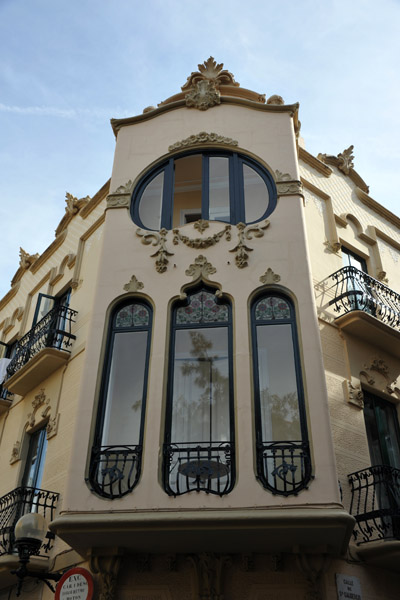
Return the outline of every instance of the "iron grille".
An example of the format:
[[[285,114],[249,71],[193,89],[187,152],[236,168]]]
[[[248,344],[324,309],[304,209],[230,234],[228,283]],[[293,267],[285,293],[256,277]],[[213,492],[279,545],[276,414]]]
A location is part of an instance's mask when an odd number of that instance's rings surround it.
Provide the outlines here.
[[[386,539],[400,539],[400,470],[386,465],[377,465],[348,475],[352,494],[350,512],[355,518],[357,523],[353,532],[354,538],[357,544]]]
[[[17,522],[21,516],[32,512],[42,514],[49,523],[53,518],[59,496],[59,493],[28,487],[19,487],[0,498],[0,555],[12,554],[14,542],[14,529]],[[41,556],[46,555],[49,549],[49,544],[41,546],[38,555]]]
[[[274,494],[286,496],[295,495],[302,490],[307,488],[312,476],[309,442],[288,442],[276,441],[274,442],[262,442],[257,445],[257,464],[258,478],[264,487]]]
[[[335,312],[345,314],[355,310],[360,310],[368,313],[374,316],[384,323],[400,331],[400,295],[379,281],[371,277],[364,272],[352,266],[346,266],[331,275],[336,287],[334,294],[334,299],[329,302],[329,305],[334,305]]]
[[[142,447],[140,444],[135,446],[109,446],[93,447],[90,468],[89,481],[92,490],[103,497],[111,499],[122,497],[133,490],[139,480],[141,467]]]
[[[164,489],[170,495],[177,496],[193,491],[216,494],[221,496],[227,494],[232,490],[234,482],[234,448],[233,444],[226,442],[204,443],[173,443],[164,445]]]
[[[7,379],[13,375],[20,369],[34,356],[42,349],[48,347],[70,352],[70,347],[76,336],[71,334],[71,327],[77,312],[65,306],[55,306],[24,336],[19,340],[16,347],[15,354],[7,368]]]

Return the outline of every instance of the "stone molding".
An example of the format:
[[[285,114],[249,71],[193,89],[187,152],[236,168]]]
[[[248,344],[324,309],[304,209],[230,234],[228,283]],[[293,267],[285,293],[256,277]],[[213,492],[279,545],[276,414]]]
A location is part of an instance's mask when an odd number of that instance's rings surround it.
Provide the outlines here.
[[[301,181],[293,179],[289,173],[283,173],[276,169],[275,174],[275,178],[278,196],[281,196],[297,194],[302,194],[302,190],[303,190]]]
[[[366,383],[395,398],[400,400],[400,389],[397,383],[397,372],[395,377],[392,376],[391,370],[387,363],[382,359],[376,357],[371,359],[370,364],[365,364],[359,375],[365,379]]]
[[[90,568],[93,573],[99,576],[100,582],[100,589],[99,600],[116,600],[116,591],[118,574],[122,563],[123,554],[117,549],[115,554],[103,555],[92,555],[90,558]]]
[[[359,379],[352,378],[351,380],[344,380],[345,396],[348,402],[353,405],[360,409],[364,409],[364,397],[362,388],[361,383]]]
[[[194,134],[180,141],[176,142],[168,147],[169,152],[194,146],[207,144],[212,144],[234,146],[238,146],[238,141],[228,137],[223,136],[214,132],[208,133],[204,131],[197,134]]]
[[[326,177],[330,177],[332,173],[332,169],[319,159],[315,157],[302,147],[299,147],[299,159],[307,164]]]
[[[197,281],[201,279],[208,279],[208,276],[216,273],[216,268],[212,264],[208,262],[205,256],[199,255],[195,260],[189,267],[185,272],[185,275],[193,277],[192,282]]]
[[[353,183],[366,193],[369,194],[369,187],[361,177],[354,169],[354,157],[353,152],[354,146],[352,145],[337,155],[337,156],[319,153],[317,157],[319,160],[327,165],[332,165],[336,167],[353,181]]]
[[[130,281],[123,286],[124,291],[134,293],[139,291],[143,289],[144,285],[142,282],[138,281],[138,280],[135,275],[132,275]]]
[[[228,555],[209,553],[188,555],[187,558],[193,568],[195,597],[204,600],[222,600],[224,597],[224,571],[226,567],[231,565],[231,557]]]

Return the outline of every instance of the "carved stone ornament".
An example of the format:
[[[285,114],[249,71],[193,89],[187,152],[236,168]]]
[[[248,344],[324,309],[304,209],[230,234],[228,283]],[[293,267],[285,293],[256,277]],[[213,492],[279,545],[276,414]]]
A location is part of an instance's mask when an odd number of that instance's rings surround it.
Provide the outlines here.
[[[182,234],[179,229],[173,229],[173,245],[178,245],[180,241],[191,248],[200,249],[205,249],[210,247],[218,243],[224,235],[227,241],[231,241],[231,225],[226,225],[221,231],[208,237],[204,238],[190,238]],[[201,223],[200,228],[205,229],[204,220],[196,222]],[[195,222],[194,226],[197,230]]]
[[[242,560],[242,567],[245,572],[254,571],[255,565],[254,555],[252,554],[242,554],[241,558]]]
[[[216,268],[212,266],[212,264],[208,262],[205,256],[199,255],[195,260],[195,262],[189,266],[189,268],[185,271],[185,275],[193,277],[193,282],[201,278],[208,279],[208,276],[216,273]]]
[[[130,204],[131,195],[132,189],[132,181],[128,180],[126,184],[119,186],[114,192],[110,193],[107,197],[107,208],[129,208]]]
[[[182,87],[182,91],[188,90],[201,81],[206,80],[212,81],[218,85],[222,84],[224,85],[239,86],[239,83],[234,80],[234,76],[228,71],[223,69],[223,63],[217,64],[214,58],[211,55],[203,64],[199,64],[198,67],[199,71],[191,73],[186,82]]]
[[[336,254],[341,250],[341,246],[340,242],[332,242],[328,240],[326,240],[325,239],[324,244],[329,252]]]
[[[142,282],[138,281],[135,275],[133,275],[128,283],[123,286],[123,289],[127,292],[137,292],[142,289],[143,289],[144,285]]]
[[[209,133],[205,132],[200,132],[200,133],[192,135],[184,139],[173,144],[168,147],[168,151],[172,152],[172,151],[198,145],[209,144],[219,144],[231,146],[238,146],[238,141],[228,137],[223,136],[213,132]]]
[[[281,279],[280,275],[274,273],[274,271],[270,268],[268,268],[264,275],[260,276],[259,281],[264,284],[278,283]]]
[[[72,216],[77,214],[91,199],[89,195],[83,198],[79,199],[66,191],[66,196],[65,200],[66,204],[65,212]]]
[[[273,95],[269,97],[266,103],[270,105],[284,105],[284,101],[282,97],[279,95]]]
[[[29,269],[32,264],[39,258],[39,254],[38,253],[34,254],[28,254],[21,246],[19,254],[20,258],[19,265],[21,268],[26,270]]]
[[[168,232],[164,227],[158,232],[151,232],[153,233],[146,232],[140,229],[136,230],[136,235],[142,238],[142,244],[148,245],[159,246],[159,249],[153,254],[150,256],[156,258],[156,268],[157,272],[162,273],[167,270],[167,266],[169,262],[168,257],[173,255],[174,253],[169,252],[166,247],[166,237]]]
[[[10,464],[14,464],[16,462],[20,460],[21,443],[20,441],[16,441],[14,444],[13,448],[12,448],[10,460]]]
[[[194,223],[194,228],[201,233],[203,233],[208,227],[209,229],[209,222],[206,220],[200,219]]]
[[[253,249],[246,245],[246,240],[251,240],[253,237],[260,238],[264,236],[264,231],[271,223],[266,219],[263,224],[257,225],[250,225],[246,226],[243,222],[236,225],[238,232],[238,244],[232,249],[228,251],[235,252],[235,262],[238,268],[243,268],[249,265],[248,264],[249,252],[253,251]]]
[[[112,194],[112,195],[117,194],[129,194],[131,193],[132,185],[132,181],[130,179],[126,184],[122,185],[120,185]]]
[[[59,422],[60,415],[58,413],[57,415],[49,419],[49,420],[46,427],[46,436],[48,440],[55,436],[57,434]]]
[[[44,392],[44,389],[41,389],[39,393],[35,396],[33,402],[32,400],[32,405],[33,411],[30,413],[28,415],[27,429],[35,426],[36,422],[36,414],[39,409],[43,407],[43,409],[40,414],[41,418],[40,420],[47,418],[50,411],[51,410],[49,405],[50,401]]]
[[[350,169],[354,168],[354,157],[353,153],[354,145],[351,145],[341,153],[337,154],[338,161],[339,159],[338,167],[341,171],[347,175],[350,173]]]
[[[360,373],[360,377],[364,377],[368,384],[375,387],[380,390],[397,398],[400,399],[400,389],[397,385],[397,378],[392,378],[389,367],[383,359],[375,358],[371,360],[370,365],[365,364],[363,369]]]
[[[278,196],[297,194],[302,194],[303,188],[302,184],[299,180],[294,180],[289,173],[283,173],[276,169],[275,173],[276,183]]]
[[[304,600],[323,600],[324,595],[322,591],[322,576],[328,569],[332,559],[327,554],[315,555],[309,555],[300,553],[302,554],[296,554],[296,562],[299,569],[303,574],[307,582],[307,590],[304,596]]]
[[[194,89],[185,95],[186,106],[190,108],[192,107],[201,110],[206,110],[211,107],[220,104],[220,92],[216,87],[215,82],[204,80],[196,83]]]
[[[92,556],[90,560],[90,568],[93,573],[99,575],[100,579],[100,589],[99,600],[116,600],[116,589],[118,573],[122,562],[122,555],[118,554],[117,555],[103,556]]]
[[[188,559],[193,568],[194,576],[194,582],[195,592],[194,597],[204,600],[223,600],[224,596],[224,571],[225,567],[231,564],[231,558],[227,555],[219,555],[211,553],[204,553],[196,555],[189,555]]]
[[[377,273],[376,278],[377,279],[382,282],[386,284],[390,283],[389,282],[386,272],[382,270]]]
[[[360,382],[354,385],[351,381],[345,379],[344,383],[346,387],[346,393],[348,402],[353,405],[360,409],[364,409],[364,397]]]

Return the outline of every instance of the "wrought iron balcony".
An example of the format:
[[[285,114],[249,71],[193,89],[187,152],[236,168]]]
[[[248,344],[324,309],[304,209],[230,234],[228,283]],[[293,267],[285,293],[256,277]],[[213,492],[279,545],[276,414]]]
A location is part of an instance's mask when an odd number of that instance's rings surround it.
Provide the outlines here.
[[[354,267],[350,266],[346,266],[331,275],[331,279],[335,282],[336,288],[334,294],[334,299],[329,302],[329,305],[334,305],[334,311],[340,314],[346,314],[350,312],[358,310],[370,314],[389,326],[400,331],[400,295],[379,281]]]
[[[138,445],[134,446],[109,446],[93,447],[88,481],[93,491],[103,497],[111,499],[122,497],[133,490],[139,480],[141,468],[142,446]]]
[[[177,496],[193,491],[222,495],[228,494],[233,488],[235,478],[234,473],[234,445],[228,442],[207,442],[203,443],[176,443],[164,445],[164,489],[170,495]]]
[[[14,537],[14,529],[19,518],[25,514],[32,512],[42,514],[49,523],[53,519],[59,495],[60,494],[35,488],[25,487],[19,487],[0,498],[0,556],[13,553]],[[45,556],[50,549],[49,540],[39,550],[38,556]]]
[[[296,495],[302,490],[307,488],[312,477],[311,460],[308,442],[285,442],[278,441],[274,442],[262,442],[257,445],[257,466],[258,478],[264,487],[274,494],[286,496],[292,495]]]
[[[400,540],[400,470],[389,466],[377,465],[348,475],[352,494],[350,512],[355,518],[357,523],[353,533],[354,538],[357,544],[361,544],[372,541],[393,539]]]
[[[71,327],[77,312],[65,306],[55,306],[24,336],[18,341],[14,356],[7,368],[7,379],[11,377],[16,373],[37,354],[44,348],[51,348],[61,350],[70,354],[70,348],[76,336],[71,333]]]

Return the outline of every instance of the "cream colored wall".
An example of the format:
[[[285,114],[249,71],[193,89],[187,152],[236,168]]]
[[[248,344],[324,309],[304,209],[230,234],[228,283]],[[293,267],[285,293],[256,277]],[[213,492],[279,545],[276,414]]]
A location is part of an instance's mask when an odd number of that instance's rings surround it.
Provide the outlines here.
[[[142,244],[127,208],[107,210],[103,246],[100,261],[101,266],[92,321],[89,328],[86,359],[79,401],[79,421],[75,432],[72,458],[63,510],[76,511],[132,510],[218,508],[252,506],[337,505],[339,498],[327,407],[325,384],[308,262],[303,215],[303,199],[297,195],[280,198],[263,237],[245,241],[251,248],[248,267],[239,270],[230,251],[237,243],[237,228],[232,226],[232,241],[222,240],[214,246],[201,251],[172,243],[172,231],[167,234],[167,249],[172,252],[166,273],[157,273],[152,255],[156,249]],[[165,408],[166,356],[170,303],[179,296],[181,288],[192,280],[184,273],[199,254],[204,254],[217,271],[210,279],[218,284],[232,299],[234,322],[235,394],[237,481],[234,491],[222,498],[204,494],[190,494],[175,498],[167,497],[160,484],[161,453]],[[286,291],[293,297],[297,310],[309,425],[315,476],[309,490],[283,500],[265,491],[255,479],[250,343],[247,317],[250,299],[254,291],[262,288],[260,277],[270,268],[281,277],[278,288]],[[154,323],[149,378],[142,477],[133,493],[112,502],[96,497],[84,484],[85,472],[80,459],[89,453],[87,432],[94,427],[96,411],[96,381],[101,369],[101,349],[104,339],[107,310],[117,297],[124,297],[124,286],[133,275],[144,285],[141,291],[154,305]],[[297,177],[295,143],[291,120],[286,113],[272,114],[234,106],[221,106],[203,113],[184,108],[161,115],[155,119],[120,129],[118,135],[111,190],[129,181],[136,181],[143,169],[163,156],[171,143],[202,130],[211,131],[237,139],[241,148],[249,150],[272,168]],[[223,223],[211,223],[206,235],[212,235],[224,228]],[[200,236],[190,224],[182,228],[182,233],[191,237]]]

